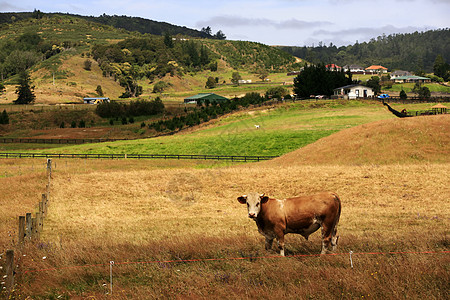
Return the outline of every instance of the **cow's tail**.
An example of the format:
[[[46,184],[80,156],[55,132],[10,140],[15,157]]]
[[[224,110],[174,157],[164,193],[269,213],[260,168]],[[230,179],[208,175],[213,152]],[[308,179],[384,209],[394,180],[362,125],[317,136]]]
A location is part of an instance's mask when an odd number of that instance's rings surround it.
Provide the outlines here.
[[[333,193],[334,198],[335,196],[335,201],[337,202],[338,208],[337,214],[333,223],[331,240],[332,250],[335,250],[338,242],[339,236],[337,233],[337,226],[339,222],[341,211],[341,202],[339,196],[335,193]]]

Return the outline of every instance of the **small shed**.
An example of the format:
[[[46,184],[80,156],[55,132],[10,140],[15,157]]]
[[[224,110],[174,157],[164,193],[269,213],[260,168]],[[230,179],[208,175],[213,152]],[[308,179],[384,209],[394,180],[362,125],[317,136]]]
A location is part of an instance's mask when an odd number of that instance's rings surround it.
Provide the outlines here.
[[[110,99],[107,97],[84,97],[83,100],[85,104],[97,104],[106,102],[110,102]]]
[[[199,99],[203,104],[206,100],[209,100],[210,103],[215,102],[224,102],[229,100],[228,98],[212,93],[201,93],[184,99],[184,102],[187,103],[198,103]]]
[[[336,96],[340,98],[349,99],[365,98],[369,97],[373,97],[374,95],[373,89],[369,87],[357,84],[353,84],[334,89],[334,96]]]
[[[447,107],[440,103],[440,104],[435,105],[431,107],[431,108],[433,112],[433,114],[446,114],[448,109]]]

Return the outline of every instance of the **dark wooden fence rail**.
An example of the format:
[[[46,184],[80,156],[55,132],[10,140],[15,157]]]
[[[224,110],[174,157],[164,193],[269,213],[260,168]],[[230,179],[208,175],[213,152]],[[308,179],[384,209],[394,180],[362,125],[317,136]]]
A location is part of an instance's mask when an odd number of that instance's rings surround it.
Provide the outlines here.
[[[160,154],[64,154],[26,153],[0,153],[0,158],[73,158],[96,159],[175,159],[182,160],[180,159],[203,160],[217,160],[241,162],[251,162],[269,160],[279,156],[247,156],[227,155],[223,156],[219,155],[194,155]]]
[[[0,138],[0,143],[29,143],[52,144],[74,144],[95,143],[110,142],[128,140],[126,139],[106,139],[102,138],[98,139],[55,139],[33,138]]]

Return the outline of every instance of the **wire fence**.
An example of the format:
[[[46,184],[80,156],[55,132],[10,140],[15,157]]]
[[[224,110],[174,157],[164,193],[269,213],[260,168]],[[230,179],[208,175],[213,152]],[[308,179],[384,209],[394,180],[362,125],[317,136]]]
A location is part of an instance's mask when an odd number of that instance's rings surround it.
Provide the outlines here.
[[[188,154],[85,154],[47,153],[0,153],[0,158],[60,158],[71,158],[94,159],[157,159],[198,160],[214,160],[221,161],[244,162],[255,162],[273,159],[279,156],[250,156],[228,155],[210,155]]]

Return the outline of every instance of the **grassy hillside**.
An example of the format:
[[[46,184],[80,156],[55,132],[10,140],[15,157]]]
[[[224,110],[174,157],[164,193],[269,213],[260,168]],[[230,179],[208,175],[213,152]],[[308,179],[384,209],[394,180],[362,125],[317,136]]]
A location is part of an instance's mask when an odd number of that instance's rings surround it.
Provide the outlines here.
[[[74,146],[59,148],[54,152],[77,153],[148,153],[189,154],[242,155],[279,155],[290,152],[340,130],[373,121],[393,117],[379,104],[368,104],[356,101],[352,102],[318,101],[305,101],[274,107],[268,107],[255,110],[238,112],[195,128],[185,130],[175,135],[155,138],[130,141]],[[139,124],[135,124],[135,129],[141,128]],[[260,125],[260,129],[256,129],[254,125]]]
[[[292,56],[272,47],[257,43],[237,41],[226,41],[188,38],[188,41],[178,39],[173,42],[174,47],[165,45],[163,37],[128,31],[88,21],[75,15],[46,15],[40,19],[31,18],[1,25],[0,30],[0,65],[7,93],[0,95],[0,103],[10,103],[16,98],[15,91],[18,63],[16,57],[31,56],[32,76],[37,98],[35,103],[55,103],[78,102],[85,96],[94,96],[97,85],[101,85],[106,96],[115,99],[125,91],[127,80],[143,87],[142,97],[161,96],[166,100],[180,101],[187,95],[206,90],[205,85],[208,77],[218,78],[219,88],[212,90],[227,96],[241,95],[249,91],[264,92],[271,84],[265,85],[261,82],[256,85],[236,87],[230,84],[232,72],[239,71],[244,79],[250,79],[254,82],[259,81],[257,71],[265,69],[272,73],[268,77],[278,85],[283,82],[292,81],[285,72],[291,69],[296,62]],[[161,80],[168,83],[163,95],[152,93],[154,85]],[[201,65],[197,60],[204,46],[208,55]],[[84,63],[87,59],[92,62],[92,71],[84,71]],[[211,72],[209,64],[217,64],[217,70]],[[98,49],[103,49],[102,55],[98,55]],[[32,36],[34,43],[28,42]],[[42,55],[47,58],[42,61]]]
[[[450,162],[450,137],[448,133],[450,129],[450,115],[440,115],[436,116],[428,116],[400,119],[384,120],[347,129],[322,139],[301,149],[285,155],[267,163],[273,165],[285,164],[287,166],[309,164],[332,165],[339,164],[381,164],[427,162]]]

